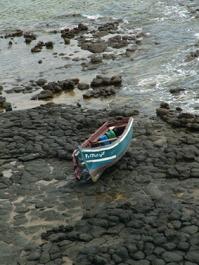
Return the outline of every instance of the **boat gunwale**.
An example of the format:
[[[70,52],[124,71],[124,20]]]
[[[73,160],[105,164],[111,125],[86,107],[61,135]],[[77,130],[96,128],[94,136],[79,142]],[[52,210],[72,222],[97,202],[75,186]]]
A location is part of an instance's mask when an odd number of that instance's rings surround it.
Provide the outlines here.
[[[118,145],[126,136],[129,130],[132,126],[134,120],[133,117],[129,117],[128,122],[123,133],[118,138],[118,139],[109,145],[107,146],[93,147],[95,148],[88,147],[84,147],[83,144],[87,142],[92,136],[91,134],[91,137],[90,137],[80,146],[81,152],[95,152],[107,150],[111,149]],[[105,124],[108,124],[108,122],[103,125],[99,129],[105,126]],[[98,131],[94,132],[97,133],[97,132]]]

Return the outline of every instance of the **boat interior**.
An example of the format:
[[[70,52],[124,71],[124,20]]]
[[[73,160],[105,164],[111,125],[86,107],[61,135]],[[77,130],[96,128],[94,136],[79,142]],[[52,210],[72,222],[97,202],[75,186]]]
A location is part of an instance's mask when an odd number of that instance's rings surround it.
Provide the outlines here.
[[[94,147],[102,146],[110,144],[115,141],[123,134],[125,127],[126,126],[111,126],[113,127],[109,127],[105,133],[99,136],[96,140],[96,141],[91,142],[91,145]]]
[[[101,127],[93,134],[89,137],[89,139],[84,142],[83,147],[96,147],[108,145],[117,140],[123,133],[128,123],[128,121],[124,120],[123,121],[112,123],[106,123]]]

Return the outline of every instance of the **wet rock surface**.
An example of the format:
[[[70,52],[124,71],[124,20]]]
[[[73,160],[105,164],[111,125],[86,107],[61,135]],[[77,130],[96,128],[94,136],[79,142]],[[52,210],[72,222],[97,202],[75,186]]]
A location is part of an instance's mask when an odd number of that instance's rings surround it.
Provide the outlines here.
[[[197,223],[198,211],[192,207],[187,208],[182,205],[172,202],[156,202],[150,201],[135,201],[134,204],[128,203],[114,203],[106,206],[91,213],[85,213],[80,221],[74,227],[68,226],[64,226],[51,230],[46,233],[42,234],[42,238],[48,241],[40,247],[41,255],[37,257],[38,262],[44,261],[43,256],[48,257],[45,261],[50,260],[56,264],[57,260],[66,255],[73,259],[74,264],[168,264],[172,263],[177,264],[184,264],[184,262],[195,262],[192,264],[197,264],[199,260],[197,252],[199,250],[198,241],[198,227]],[[183,216],[187,214],[196,225],[189,225]],[[29,261],[37,258],[30,252],[28,257]],[[196,231],[193,237],[192,231]],[[45,249],[49,249],[48,253]]]
[[[121,86],[122,82],[122,77],[118,75],[119,76],[115,76],[109,77],[97,75],[92,81],[90,85],[92,89],[89,90],[84,94],[83,95],[84,98],[90,98],[95,97],[93,98],[104,97],[108,97],[112,95],[116,94],[118,88]]]
[[[159,109],[156,110],[157,115],[161,117],[162,119],[170,124],[174,127],[182,127],[195,131],[199,131],[199,116],[196,114],[187,113],[182,111],[182,109],[178,108],[175,110],[170,109],[169,105],[164,103],[162,104],[161,104]]]
[[[198,208],[199,192],[198,188],[199,166],[199,143],[198,132],[187,127],[174,127],[167,119],[165,123],[158,117],[136,116],[134,130],[135,138],[125,156],[113,167],[105,172],[99,181],[95,184],[81,184],[73,181],[73,168],[71,158],[71,154],[75,146],[83,141],[105,121],[120,116],[129,116],[138,112],[127,106],[123,106],[107,111],[86,110],[78,107],[61,105],[48,104],[37,108],[28,110],[2,114],[0,121],[0,186],[1,208],[0,229],[2,237],[0,241],[1,247],[0,264],[7,264],[73,264],[119,264],[198,264],[199,239]],[[170,112],[169,105],[165,103],[159,108]]]
[[[34,39],[35,41],[37,37],[36,34],[35,34],[31,32],[26,32],[23,34],[25,41],[26,44],[30,44]]]
[[[198,49],[194,51],[192,51],[186,56],[185,61],[187,62],[192,61],[198,58],[199,56],[199,49]]]
[[[1,96],[0,97],[0,113],[2,109],[3,112],[3,110],[8,111],[12,111],[12,107],[11,103],[7,102],[5,97]]]
[[[30,99],[35,100],[46,100],[50,98],[53,98],[54,94],[56,94],[60,93],[64,91],[69,91],[73,90],[78,83],[79,83],[79,79],[69,79],[56,82],[50,82],[46,84],[46,80],[43,80],[41,79],[35,82],[41,86],[43,90],[38,94],[35,95]]]

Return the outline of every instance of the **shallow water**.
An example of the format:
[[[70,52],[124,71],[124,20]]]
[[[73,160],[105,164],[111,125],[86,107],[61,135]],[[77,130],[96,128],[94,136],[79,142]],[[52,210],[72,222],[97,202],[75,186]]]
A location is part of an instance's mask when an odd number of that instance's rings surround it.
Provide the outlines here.
[[[49,80],[59,80],[70,77],[79,77],[83,81],[89,81],[98,73],[117,74],[122,74],[124,82],[119,96],[125,101],[130,101],[132,105],[137,104],[148,111],[158,106],[160,101],[164,100],[181,106],[185,109],[190,111],[199,112],[199,96],[198,92],[199,70],[199,59],[188,62],[183,61],[189,52],[195,49],[194,45],[199,37],[199,21],[189,10],[188,6],[196,6],[197,2],[191,1],[172,0],[156,1],[152,0],[144,1],[139,0],[99,1],[50,0],[46,1],[36,0],[16,0],[10,1],[0,0],[0,32],[8,31],[12,29],[33,30],[45,41],[52,40],[56,42],[56,51],[58,55],[53,56],[51,51],[46,50],[39,54],[32,55],[29,47],[18,37],[12,48],[8,48],[8,40],[0,39],[0,81],[7,90],[20,83],[28,82],[28,80],[43,77]],[[135,27],[143,28],[144,32],[151,34],[144,40],[143,44],[133,60],[126,58],[120,59],[103,64],[98,70],[90,71],[83,71],[77,62],[59,56],[60,52],[71,53],[80,57],[86,55],[76,47],[74,40],[73,50],[68,50],[59,40],[57,36],[49,33],[52,29],[59,29],[65,26],[75,25],[81,21],[91,25],[104,23],[114,18],[123,20],[122,27],[128,31]],[[31,107],[40,104],[40,102],[29,102],[30,95],[17,94],[13,95],[6,94],[7,99],[11,101],[16,108],[22,108]],[[74,98],[82,102],[80,94],[60,96],[53,101],[58,102],[74,102]],[[186,91],[175,96],[169,93],[170,88],[182,87]],[[40,59],[44,60],[41,66],[37,63]],[[89,102],[83,102],[89,105],[96,105],[96,100],[93,104]]]

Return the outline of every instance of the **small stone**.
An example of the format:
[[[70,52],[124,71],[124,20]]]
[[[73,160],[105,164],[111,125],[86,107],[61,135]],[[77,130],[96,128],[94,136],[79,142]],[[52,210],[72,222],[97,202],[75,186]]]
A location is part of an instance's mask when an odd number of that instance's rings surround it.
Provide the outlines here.
[[[113,253],[112,258],[116,264],[123,262],[122,261],[122,260],[118,255],[114,254]]]
[[[152,260],[152,265],[165,265],[165,261],[162,259],[156,258]]]
[[[41,52],[42,48],[40,47],[35,46],[35,48],[34,46],[31,50],[32,53],[36,53]]]
[[[187,242],[181,241],[180,243],[179,241],[178,248],[178,249],[187,251],[189,248],[189,243]]]
[[[89,234],[80,234],[79,237],[79,239],[85,242],[88,242],[92,240],[94,238]]]
[[[95,54],[91,56],[91,63],[95,64],[102,63],[102,56],[100,55],[95,55]]]
[[[6,101],[6,98],[2,96],[0,96],[0,107],[3,107],[3,105]]]
[[[3,104],[3,108],[7,111],[6,112],[12,111],[12,106],[10,102],[4,102]]]
[[[199,264],[195,263],[192,262],[187,261],[183,264],[186,265],[197,265]]]
[[[170,108],[169,104],[165,102],[161,102],[160,104],[160,108],[166,109],[170,109]]]
[[[32,251],[28,258],[29,261],[34,261],[39,260],[40,256],[40,252],[38,251],[34,251],[33,253]]]
[[[49,49],[53,49],[54,45],[52,41],[49,41],[45,43],[46,48]]]
[[[66,45],[70,44],[70,39],[68,38],[64,38],[64,42]]]
[[[87,46],[87,48],[90,52],[95,53],[101,53],[105,51],[107,47],[107,45],[104,41],[100,41],[98,42],[92,43]]]
[[[196,262],[194,263],[199,264],[199,251],[197,250],[193,251],[189,251],[186,256],[185,258],[190,261],[192,262]]]
[[[118,247],[117,252],[116,250],[116,254],[122,258],[124,260],[128,258],[128,252],[126,248],[124,247]]]
[[[166,262],[179,262],[183,260],[183,256],[181,254],[169,251],[165,252],[162,254],[162,256]]]
[[[134,253],[133,258],[137,260],[140,260],[145,258],[145,256],[143,252],[141,251],[137,251],[139,252]]]
[[[37,85],[42,86],[47,83],[47,80],[43,79],[38,79],[36,82]]]
[[[85,24],[81,23],[78,24],[78,29],[81,31],[87,31],[88,29],[88,28]]]
[[[85,83],[79,83],[78,85],[78,89],[81,90],[85,90],[89,89],[89,84]]]
[[[191,235],[193,235],[198,232],[198,227],[195,225],[190,225],[192,226],[187,226],[182,228],[182,231]]]
[[[185,91],[185,89],[183,88],[173,88],[169,90],[171,94],[178,94],[183,91]]]
[[[93,264],[99,265],[103,265],[107,264],[105,258],[101,257],[98,255],[96,255],[93,260]]]
[[[40,262],[45,264],[50,261],[50,256],[48,252],[43,252],[40,257]]]
[[[42,91],[38,94],[32,97],[31,100],[36,100],[36,99],[40,100],[44,100],[48,99],[53,98],[53,94],[52,91],[48,90],[44,90]]]

